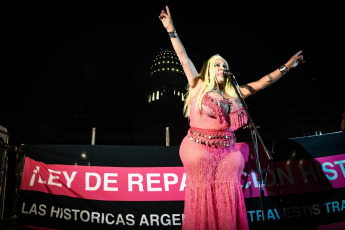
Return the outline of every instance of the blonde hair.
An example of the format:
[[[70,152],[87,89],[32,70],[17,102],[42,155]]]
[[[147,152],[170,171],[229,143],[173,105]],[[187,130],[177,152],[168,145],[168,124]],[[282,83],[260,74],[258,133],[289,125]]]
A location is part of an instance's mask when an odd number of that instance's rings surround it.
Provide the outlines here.
[[[214,55],[205,62],[203,66],[199,75],[203,80],[203,84],[198,94],[197,99],[197,105],[194,109],[199,109],[199,111],[201,111],[202,99],[206,93],[210,92],[212,90],[217,87],[218,87],[216,76],[214,69],[216,60],[218,59],[222,59],[227,66],[229,66],[227,62],[224,58],[217,54],[218,55]],[[191,88],[189,86],[188,88],[185,99],[183,112],[185,117],[189,118],[190,114],[191,98],[190,92]],[[236,92],[235,89],[231,83],[229,78],[226,78],[224,88],[225,91],[229,96],[237,98],[238,97]]]

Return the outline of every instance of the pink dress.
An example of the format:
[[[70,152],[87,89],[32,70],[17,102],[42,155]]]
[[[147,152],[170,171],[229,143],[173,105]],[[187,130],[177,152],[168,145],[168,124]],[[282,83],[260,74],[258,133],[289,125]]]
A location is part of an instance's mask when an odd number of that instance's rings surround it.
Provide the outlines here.
[[[202,111],[195,110],[197,97],[193,99],[190,109],[190,129],[180,145],[180,157],[184,166],[186,174],[186,182],[184,212],[183,229],[187,230],[204,229],[227,229],[238,230],[249,229],[248,225],[247,216],[243,194],[240,182],[241,174],[244,167],[244,160],[241,152],[237,149],[235,137],[233,131],[246,124],[248,119],[245,110],[232,99],[228,100],[223,99],[220,95],[213,92],[205,95],[202,102]]]

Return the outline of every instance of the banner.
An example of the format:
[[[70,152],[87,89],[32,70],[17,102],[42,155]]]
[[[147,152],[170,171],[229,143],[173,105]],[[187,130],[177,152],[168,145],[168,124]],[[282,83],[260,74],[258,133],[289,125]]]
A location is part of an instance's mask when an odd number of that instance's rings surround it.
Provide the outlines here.
[[[29,145],[23,147],[26,154],[22,176],[17,210],[18,216],[18,223],[21,227],[55,229],[83,228],[96,229],[181,229],[183,218],[183,205],[186,176],[179,155],[179,146],[139,146]],[[274,149],[273,160],[269,164],[263,149],[259,145],[259,168],[255,156],[252,143],[236,143],[246,162],[242,177],[242,181],[250,229],[258,229],[264,226],[269,228],[302,229],[318,228],[335,229],[344,228],[345,204],[345,137],[340,132],[324,135],[284,140],[277,142]],[[265,185],[261,187],[258,178],[257,169],[261,169]]]

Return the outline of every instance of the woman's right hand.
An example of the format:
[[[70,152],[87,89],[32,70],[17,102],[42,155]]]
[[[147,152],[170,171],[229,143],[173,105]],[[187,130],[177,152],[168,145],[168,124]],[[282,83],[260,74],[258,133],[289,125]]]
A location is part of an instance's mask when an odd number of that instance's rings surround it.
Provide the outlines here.
[[[169,8],[170,7],[166,6],[166,13],[163,9],[161,12],[159,16],[159,18],[161,21],[163,25],[166,29],[168,32],[172,32],[174,29],[173,23]]]

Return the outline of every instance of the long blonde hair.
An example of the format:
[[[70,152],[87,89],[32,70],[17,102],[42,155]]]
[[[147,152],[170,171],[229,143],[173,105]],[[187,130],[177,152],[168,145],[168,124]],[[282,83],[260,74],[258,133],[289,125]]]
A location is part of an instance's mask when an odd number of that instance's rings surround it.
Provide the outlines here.
[[[197,98],[197,105],[194,109],[199,109],[200,112],[201,110],[202,98],[203,98],[205,94],[209,92],[215,88],[218,87],[217,82],[216,75],[214,69],[216,60],[218,59],[222,59],[227,66],[229,66],[227,62],[224,58],[217,54],[218,55],[214,55],[209,59],[204,64],[199,75],[203,80],[203,84],[199,92]],[[185,99],[183,112],[185,117],[189,118],[190,115],[191,97],[190,93],[191,89],[189,86],[187,91]],[[238,97],[234,87],[231,83],[229,78],[226,78],[225,83],[224,89],[225,91],[229,96],[237,98]]]

